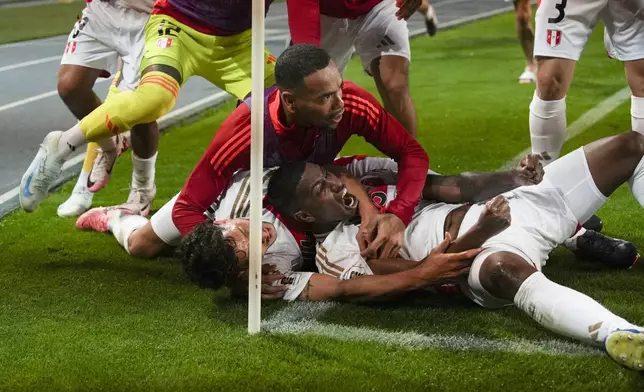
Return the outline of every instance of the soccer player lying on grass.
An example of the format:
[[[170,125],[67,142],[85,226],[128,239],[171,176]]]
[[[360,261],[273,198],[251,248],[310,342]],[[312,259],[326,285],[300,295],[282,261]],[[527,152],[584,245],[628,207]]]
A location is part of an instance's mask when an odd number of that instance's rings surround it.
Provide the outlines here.
[[[473,231],[480,230],[480,217],[490,206],[483,204],[474,205],[431,203],[421,205],[405,233],[405,243],[399,254],[410,260],[423,260],[442,239],[445,232],[466,243],[463,248],[482,247],[483,251],[474,259],[467,279],[460,282],[463,293],[479,305],[489,308],[497,308],[513,304],[524,311],[544,327],[554,332],[590,344],[603,346],[612,359],[632,369],[644,370],[644,329],[615,315],[588,296],[550,281],[540,272],[551,251],[570,237],[580,222],[597,211],[620,185],[627,181],[635,198],[644,206],[644,136],[635,131],[598,140],[559,159],[546,167],[543,181],[537,185],[520,187],[503,195],[511,212],[509,227],[487,240],[481,235],[462,240]],[[272,176],[267,198],[280,212],[297,220],[315,225],[323,233],[325,223],[334,224],[344,213],[344,222],[335,227],[318,248],[316,261],[327,273],[339,275],[343,271],[358,266],[368,273],[377,272],[362,256],[355,240],[356,224],[350,220],[356,216],[353,196],[327,179],[333,176],[314,164],[292,164],[283,166]],[[387,272],[392,272],[392,265],[404,270],[410,266],[389,263]]]
[[[366,90],[348,81],[344,82],[336,66],[324,50],[315,46],[303,44],[289,47],[280,56],[275,65],[275,77],[277,88],[269,89],[264,94],[265,117],[264,126],[264,166],[271,167],[293,160],[303,160],[330,165],[352,135],[360,135],[385,154],[396,160],[400,166],[397,198],[388,206],[384,214],[361,215],[366,224],[362,228],[365,238],[375,238],[367,234],[378,232],[379,236],[370,242],[371,249],[378,248],[384,243],[401,244],[404,228],[410,220],[421,194],[429,162],[426,152],[395,118],[385,111],[378,101]],[[187,234],[205,219],[203,212],[211,206],[226,188],[237,171],[250,169],[250,99],[246,99],[246,104],[238,106],[223,123],[181,190],[172,210],[172,222],[183,236]],[[30,193],[29,187],[33,188],[33,203],[29,202],[27,210],[31,212],[45,195],[48,187],[61,170],[62,161],[47,154],[43,146],[22,183],[21,202],[25,208],[23,196]]]
[[[150,220],[135,214],[124,205],[94,208],[79,217],[76,224],[78,228],[102,232],[110,231],[127,252],[135,257],[150,258],[155,257],[179,244],[182,235],[172,221],[172,211],[177,195],[156,212]],[[422,191],[424,196],[435,198],[444,198],[448,201],[476,201],[522,185],[539,182],[543,171],[526,157],[516,169],[505,172],[493,173],[465,173],[461,175],[441,177],[440,183],[435,176],[428,176],[427,184],[433,188]],[[302,263],[301,258],[313,260],[315,249],[314,239],[300,228],[282,224],[280,219],[268,207],[264,212],[264,220],[274,225],[274,231],[278,233],[279,241],[270,247],[265,258],[266,263],[278,265],[278,269],[283,273],[293,270]],[[334,171],[340,173],[339,179],[352,189],[359,189],[353,192],[364,198],[360,208],[364,209],[368,208],[377,214],[377,207],[370,202],[369,195],[360,192],[361,187],[356,178],[364,178],[365,183],[371,181],[375,174],[390,173],[397,169],[397,164],[391,159],[359,156],[340,158],[334,162]],[[237,224],[243,226],[242,231],[247,232],[248,221],[240,218],[247,218],[249,210],[248,185],[249,171],[237,172],[221,198],[204,213],[212,219],[219,221],[235,218]],[[265,170],[265,187],[274,170]],[[219,259],[211,258],[210,262],[215,263]],[[243,254],[248,249],[239,249]]]
[[[244,287],[247,283],[248,219],[237,219],[233,223],[224,219],[235,216],[224,212],[214,219],[221,219],[214,225],[210,222],[202,224],[184,240],[179,252],[186,270],[192,279],[204,287],[217,288],[223,284],[233,288],[241,288],[240,292],[245,293]],[[315,290],[306,285],[313,274],[297,272],[306,262],[312,249],[301,249],[301,254],[306,261],[290,259],[283,263],[273,256],[277,253],[285,253],[296,244],[290,232],[281,230],[279,225],[298,227],[296,221],[271,214],[265,214],[265,237],[268,247],[263,260],[263,264],[273,264],[275,274],[265,279],[276,282],[283,278],[284,287],[280,290],[274,286],[264,285],[265,290],[272,292],[267,298],[280,298],[281,292],[286,300],[300,299],[305,300],[351,299],[355,297],[340,289],[343,283],[334,278],[315,276],[312,280]],[[535,156],[527,156],[520,163],[518,168],[509,172],[489,173],[465,173],[455,176],[428,175],[423,193],[424,199],[463,202],[483,200],[522,185],[540,183],[543,173],[542,167]],[[353,205],[352,212],[364,207],[364,194],[363,185],[388,183],[395,184],[395,162],[381,158],[351,158],[336,159],[337,166],[327,166],[327,170],[339,175],[328,174],[325,178],[327,188],[334,189],[333,195],[338,198],[349,195],[346,201]],[[611,261],[632,264],[636,253],[633,245],[623,241],[609,239],[597,234],[599,240],[580,242],[581,247],[589,253],[601,254],[610,248],[610,252],[603,254],[603,258]],[[387,204],[395,192],[395,186],[370,186],[369,197],[381,207]],[[497,231],[495,209],[483,214],[480,227],[487,229],[475,231],[474,235],[489,237]],[[334,211],[332,207],[339,207],[337,203],[331,205],[331,211],[321,213],[327,217],[335,217],[335,222],[325,227],[314,227],[320,235],[333,229],[334,225],[346,217],[346,208],[342,206],[340,211]],[[272,188],[286,186],[294,190],[300,178],[295,176],[290,183],[283,184],[284,180],[273,181],[270,172]],[[226,197],[237,200],[246,191],[226,192]],[[229,210],[225,200],[219,207],[218,212]],[[345,279],[352,276],[352,271],[347,269],[346,273],[339,277]],[[356,183],[350,174],[358,174],[362,183]],[[309,288],[305,294],[299,295],[305,286]],[[368,208],[375,208],[367,197]],[[387,261],[382,261],[383,267],[390,267]],[[248,212],[247,204],[240,208]],[[312,228],[299,225],[301,230]],[[282,176],[285,170],[279,171],[278,177]],[[361,195],[354,199],[353,193]],[[273,238],[269,233],[277,233]],[[451,253],[458,248],[450,248]]]
[[[477,249],[469,250],[463,247],[457,254],[453,246],[450,251],[451,255],[443,254],[450,241],[441,244],[417,269],[381,277],[347,281],[321,274],[301,271],[307,261],[312,264],[315,253],[315,239],[300,233],[310,228],[308,224],[276,215],[272,206],[266,205],[264,211],[263,244],[264,283],[262,290],[265,299],[306,300],[348,300],[371,299],[415,289],[433,283],[440,284],[443,280],[456,277],[467,272],[469,263],[466,259],[477,253]],[[182,240],[178,253],[190,278],[201,286],[216,289],[226,284],[234,294],[247,294],[249,221],[238,217],[243,210],[247,215],[249,209],[247,173],[239,173],[245,177],[240,188],[234,183],[213,215],[214,223],[207,220]],[[445,177],[430,174],[428,184],[434,187],[423,190],[423,195],[435,198],[445,197],[462,201],[476,201],[525,184],[539,182],[542,176],[541,166],[528,165],[529,159],[521,162],[520,168],[506,172],[492,173],[467,173],[462,175]],[[395,162],[381,158],[360,158],[352,157],[335,160],[338,165],[326,166],[333,172],[338,173],[336,188],[349,189],[360,196],[352,199],[354,213],[363,208],[376,208],[361,184],[350,174],[377,173],[395,166]],[[276,169],[272,170],[263,180],[266,186]],[[294,258],[299,244],[301,257]],[[370,181],[375,177],[369,174],[364,181]]]

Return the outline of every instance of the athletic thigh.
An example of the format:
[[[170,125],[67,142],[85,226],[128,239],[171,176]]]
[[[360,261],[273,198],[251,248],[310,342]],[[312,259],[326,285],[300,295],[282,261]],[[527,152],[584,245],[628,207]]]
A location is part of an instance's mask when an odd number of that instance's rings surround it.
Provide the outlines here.
[[[402,57],[410,61],[411,57],[409,38],[409,29],[405,20],[398,20],[395,15],[397,9],[394,1],[382,1],[369,12],[361,22],[355,43],[356,52],[360,57],[363,68],[368,74],[372,75],[371,65],[374,59],[384,56],[397,56]]]

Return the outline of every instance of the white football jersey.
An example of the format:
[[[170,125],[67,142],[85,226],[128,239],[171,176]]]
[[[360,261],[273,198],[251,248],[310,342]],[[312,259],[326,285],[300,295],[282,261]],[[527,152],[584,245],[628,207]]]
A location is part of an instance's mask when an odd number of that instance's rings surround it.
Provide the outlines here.
[[[360,225],[350,222],[342,222],[330,233],[317,244],[316,259],[316,265],[320,273],[334,276],[340,279],[350,279],[357,276],[368,275],[373,275],[373,272],[364,258],[360,255],[360,251],[356,237]],[[450,204],[421,201],[410,223],[407,227],[404,234],[404,242],[401,252],[401,257],[409,260],[420,261],[429,255],[430,251],[444,239],[444,224],[449,212],[461,206],[460,204]],[[395,186],[380,186],[368,190],[374,201],[385,207],[389,204],[395,194]],[[456,285],[435,285],[428,289],[433,292],[454,293]]]
[[[306,286],[312,273],[308,272],[295,272],[302,268],[303,260],[303,253],[310,252],[312,257],[314,250],[314,243],[310,235],[294,230],[285,223],[278,214],[274,213],[271,207],[264,205],[262,220],[272,224],[276,230],[276,239],[274,243],[267,251],[263,259],[263,264],[274,264],[279,272],[285,275],[285,279],[274,284],[289,286],[283,300],[295,300]],[[250,171],[240,171],[234,176],[230,186],[215,204],[211,207],[210,217],[216,221],[227,219],[248,218],[250,210]],[[272,168],[264,171],[263,186],[263,195],[266,195],[268,183],[271,173],[277,168]]]
[[[153,0],[113,0],[113,4],[120,7],[130,9],[145,13],[150,14],[154,5],[155,1]]]

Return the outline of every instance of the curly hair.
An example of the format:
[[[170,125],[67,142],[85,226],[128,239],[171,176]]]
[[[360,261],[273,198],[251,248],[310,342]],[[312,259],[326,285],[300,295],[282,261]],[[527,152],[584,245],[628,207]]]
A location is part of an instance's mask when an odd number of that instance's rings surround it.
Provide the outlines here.
[[[224,236],[222,228],[214,224],[210,219],[196,226],[190,234],[184,237],[176,252],[176,254],[189,278],[203,288],[218,289],[237,276],[240,272],[235,251],[235,241]]]

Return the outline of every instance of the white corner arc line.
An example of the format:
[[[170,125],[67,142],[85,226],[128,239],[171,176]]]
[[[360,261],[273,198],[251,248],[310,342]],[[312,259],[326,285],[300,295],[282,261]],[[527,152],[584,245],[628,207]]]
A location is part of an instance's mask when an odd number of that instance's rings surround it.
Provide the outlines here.
[[[61,54],[56,56],[52,56],[35,60],[18,63],[0,67],[0,72],[3,72],[11,70],[23,68],[29,66],[36,65],[56,60],[60,60],[62,58]]]

